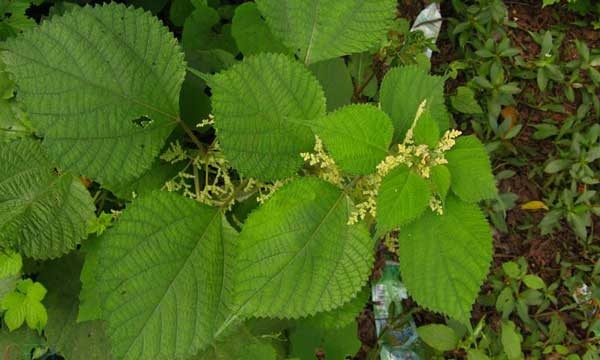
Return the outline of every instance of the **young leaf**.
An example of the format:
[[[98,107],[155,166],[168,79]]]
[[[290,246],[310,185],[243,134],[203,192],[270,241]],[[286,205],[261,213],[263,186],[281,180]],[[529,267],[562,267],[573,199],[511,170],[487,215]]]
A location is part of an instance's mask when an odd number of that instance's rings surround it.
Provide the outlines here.
[[[402,228],[399,238],[399,259],[402,277],[411,296],[421,305],[431,310],[443,313],[460,321],[467,322],[470,317],[470,309],[477,296],[481,285],[488,271],[492,257],[492,239],[489,226],[482,212],[476,205],[464,203],[455,197],[449,195],[444,206],[444,215],[439,215],[429,212],[416,221]]]
[[[393,21],[396,11],[396,1],[390,0],[257,0],[258,8],[265,17],[272,32],[278,37],[290,48],[298,52],[299,57],[305,64],[309,64],[324,60],[367,50],[378,44],[385,36]]]
[[[237,235],[218,210],[172,193],[155,192],[133,202],[121,215],[116,225],[107,231],[98,241],[97,266],[93,271],[98,296],[102,299],[102,315],[108,322],[108,334],[111,340],[113,355],[120,359],[134,359],[177,358],[190,356],[213,342],[213,336],[230,309],[231,263],[235,261],[234,252]]]
[[[243,228],[240,239],[239,257],[236,263],[236,287],[239,312],[248,316],[264,316],[286,318],[296,318],[334,309],[351,300],[362,287],[370,272],[372,261],[372,243],[367,230],[363,225],[347,225],[350,208],[349,200],[340,189],[320,179],[307,177],[293,181],[279,190],[261,207],[250,215]]]
[[[385,158],[393,135],[393,128],[389,117],[373,105],[363,104],[355,104],[346,106],[318,120],[315,124],[315,133],[320,136],[331,155],[340,168],[350,173],[364,175],[375,172],[376,165]]]
[[[238,47],[244,56],[252,55],[263,52],[282,53],[286,53],[288,50],[271,32],[266,23],[262,18],[260,13],[255,3],[250,2],[241,4],[236,8],[232,23],[232,34],[236,42]]]
[[[382,180],[377,199],[377,228],[378,232],[389,231],[399,227],[412,221],[422,215],[429,201],[431,195],[431,191],[427,182],[417,174],[406,167],[402,166],[393,170]]]
[[[444,78],[439,76],[433,76],[428,74],[422,69],[416,65],[409,66],[399,67],[394,68],[387,73],[381,85],[380,96],[381,107],[391,118],[395,128],[394,141],[401,142],[404,138],[406,132],[411,126],[414,120],[419,105],[425,100],[427,100],[427,107],[432,117],[438,124],[439,130],[443,131],[449,127],[449,116],[444,104]]]
[[[473,136],[464,136],[457,139],[454,147],[449,151],[445,155],[448,162],[447,166],[450,171],[452,179],[451,187],[454,193],[460,197],[463,201],[470,202],[477,202],[484,199],[490,199],[495,197],[497,193],[495,182],[487,152],[485,148],[477,138]]]
[[[301,125],[303,120],[312,120],[324,115],[326,107],[323,91],[314,76],[299,63],[282,54],[260,54],[248,58],[227,70],[212,77],[209,83],[212,89],[212,102],[215,119],[215,125],[222,149],[228,159],[243,175],[269,181],[291,176],[300,168],[303,162],[299,154],[311,150],[315,140],[309,127]]]
[[[69,174],[56,174],[53,167],[38,142],[31,140],[21,140],[2,145],[0,149],[0,243],[5,246],[9,244],[28,257],[42,259],[58,257],[72,249],[87,235],[87,221],[93,217],[95,208],[92,199],[87,190],[78,179]]]
[[[62,16],[54,16],[37,27],[6,43],[7,52],[5,56],[8,71],[14,73],[19,90],[19,95],[26,106],[32,125],[44,135],[44,144],[51,158],[64,168],[83,174],[100,182],[111,182],[135,178],[149,167],[178,120],[178,98],[185,71],[183,56],[172,34],[152,14],[118,4],[110,4],[93,7],[76,8]]]

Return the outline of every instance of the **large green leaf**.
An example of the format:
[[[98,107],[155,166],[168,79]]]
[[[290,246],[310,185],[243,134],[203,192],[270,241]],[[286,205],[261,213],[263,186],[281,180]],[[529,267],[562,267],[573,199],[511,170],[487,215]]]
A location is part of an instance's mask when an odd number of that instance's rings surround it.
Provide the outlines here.
[[[176,40],[160,22],[148,12],[114,4],[77,8],[61,16],[56,16],[18,37],[7,41],[5,58],[7,70],[15,74],[20,96],[26,106],[32,124],[44,137],[44,144],[51,158],[64,168],[78,172],[101,182],[112,182],[136,177],[149,167],[178,120],[178,98],[185,71],[183,57]]]
[[[377,198],[377,229],[379,233],[392,230],[412,221],[422,215],[429,202],[431,195],[431,191],[429,186],[425,179],[421,178],[418,174],[404,166],[401,166],[391,171],[382,181]]]
[[[301,321],[289,331],[290,343],[290,356],[297,359],[306,360],[318,359],[317,353],[321,352],[325,354],[325,359],[342,360],[354,356],[360,348],[361,344],[357,337],[357,327],[356,323],[350,323],[341,328],[326,328],[316,327],[309,322]]]
[[[58,175],[40,145],[32,140],[21,140],[0,146],[0,246],[13,246],[28,257],[41,259],[58,257],[72,249],[87,235],[86,231],[88,220],[94,217],[94,204],[88,192],[78,179],[67,173]]]
[[[155,192],[150,195],[137,199],[125,210],[114,227],[98,240],[96,258],[97,266],[94,272],[98,294],[102,299],[102,316],[108,320],[108,334],[111,340],[113,355],[120,359],[170,359],[190,356],[213,342],[213,335],[229,311],[232,297],[230,280],[235,243],[237,236],[220,211],[173,193]]]
[[[370,273],[373,249],[369,233],[363,225],[347,225],[351,204],[346,195],[338,188],[317,178],[302,178],[288,184],[279,190],[261,207],[252,213],[247,220],[241,233],[239,257],[236,263],[236,284],[238,312],[248,316],[262,316],[295,318],[333,309],[351,300],[361,288]]]
[[[388,116],[373,105],[363,104],[357,104],[344,107],[320,119],[315,125],[315,132],[320,136],[334,160],[343,170],[353,174],[369,174],[374,172],[376,167],[386,156],[393,134],[393,127]]]
[[[324,115],[326,106],[323,91],[314,76],[299,63],[282,54],[259,54],[245,59],[243,63],[235,65],[229,69],[212,77],[209,82],[213,93],[212,102],[218,136],[225,156],[243,175],[269,181],[293,175],[301,166],[303,162],[299,152],[311,151],[314,140],[311,130],[301,124],[302,120],[312,120]]]
[[[308,64],[353,53],[362,52],[378,45],[381,40],[385,38],[387,30],[391,27],[396,11],[396,0],[257,0],[257,4],[273,33],[283,40],[285,44],[298,53],[304,63]]]
[[[443,216],[429,211],[418,220],[402,228],[399,238],[399,259],[402,278],[411,296],[422,306],[465,322],[470,318],[470,310],[488,271],[492,258],[492,240],[490,228],[482,212],[476,205],[466,203],[450,195],[445,203]]]
[[[403,140],[406,133],[413,123],[418,108],[423,100],[427,100],[427,107],[432,118],[438,123],[439,129],[442,131],[448,128],[449,122],[449,116],[444,104],[444,77],[428,75],[425,70],[415,65],[399,67],[394,68],[387,73],[381,85],[380,96],[381,107],[391,118],[395,128],[394,140],[399,142]]]
[[[343,58],[333,58],[333,59],[322,61],[311,65],[309,68],[315,75],[322,86],[327,100],[327,111],[333,111],[343,106],[351,103],[354,88],[349,70]]]
[[[287,52],[286,47],[276,38],[272,34],[266,23],[262,18],[260,13],[255,3],[250,2],[239,5],[236,9],[232,22],[232,34],[236,42],[238,47],[244,56],[252,55],[263,52],[283,53]]]
[[[44,284],[49,290],[44,300],[48,313],[48,324],[45,330],[45,334],[53,351],[58,352],[68,360],[74,359],[106,360],[110,358],[110,348],[108,339],[105,332],[105,323],[100,321],[88,321],[80,323],[76,323],[79,302],[78,297],[81,286],[79,279],[82,262],[79,254],[74,253],[60,259],[44,263],[38,280]]]
[[[26,327],[22,327],[11,332],[4,327],[0,329],[0,352],[3,360],[18,360],[31,359],[30,355],[34,348],[39,347],[45,347],[45,340],[34,331]]]
[[[229,335],[221,338],[213,345],[193,358],[193,360],[276,360],[277,356],[276,352],[272,345],[267,340],[258,338],[251,333],[246,327],[241,327]]]
[[[452,177],[451,186],[452,191],[463,200],[469,202],[476,202],[485,199],[490,199],[495,197],[497,193],[494,177],[492,173],[490,161],[484,146],[476,137],[471,135],[458,138],[454,147],[446,153],[447,165]]]

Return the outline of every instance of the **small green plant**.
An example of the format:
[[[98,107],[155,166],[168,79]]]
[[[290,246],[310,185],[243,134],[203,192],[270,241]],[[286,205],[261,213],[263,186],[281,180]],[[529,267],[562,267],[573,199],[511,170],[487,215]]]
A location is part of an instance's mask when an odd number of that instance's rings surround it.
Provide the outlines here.
[[[33,129],[0,147],[0,246],[36,260],[57,259],[45,265],[76,276],[61,285],[54,270],[41,272],[40,282],[49,287],[47,335],[50,344],[58,333],[53,321],[64,322],[72,335],[58,337],[61,352],[85,351],[63,342],[94,331],[94,341],[103,341],[104,323],[112,355],[117,359],[216,357],[225,349],[247,349],[249,358],[272,359],[276,354],[270,342],[249,330],[248,319],[258,317],[296,319],[333,313],[349,305],[364,287],[372,270],[374,249],[380,238],[400,230],[397,241],[402,277],[411,296],[422,306],[470,326],[471,309],[493,258],[491,230],[477,202],[496,198],[496,188],[487,152],[476,136],[464,136],[451,128],[443,94],[444,78],[430,75],[418,65],[391,68],[381,82],[378,103],[342,105],[328,111],[324,89],[313,72],[318,63],[369,50],[383,41],[395,15],[396,1],[336,1],[316,12],[319,1],[304,1],[296,12],[288,12],[282,1],[260,0],[255,4],[260,16],[251,17],[263,36],[281,41],[281,49],[243,50],[244,60],[218,65],[218,72],[195,69],[172,34],[150,13],[117,4],[80,7],[54,17],[6,42],[2,58]],[[192,124],[181,117],[180,94],[186,75],[197,77],[210,91],[211,115],[202,121],[202,112]],[[34,285],[17,285],[18,295],[4,297],[5,321],[17,305],[14,296],[39,302],[45,296]],[[56,311],[60,297],[72,298],[75,311]],[[188,20],[214,12],[209,6],[199,4]],[[184,30],[183,49],[193,42]],[[29,325],[41,330],[46,322],[40,320]],[[238,34],[235,39],[242,45],[245,34]],[[219,38],[211,26],[209,39]],[[107,351],[105,342],[93,348]],[[93,199],[89,189],[99,189]],[[107,199],[119,202],[108,207]]]

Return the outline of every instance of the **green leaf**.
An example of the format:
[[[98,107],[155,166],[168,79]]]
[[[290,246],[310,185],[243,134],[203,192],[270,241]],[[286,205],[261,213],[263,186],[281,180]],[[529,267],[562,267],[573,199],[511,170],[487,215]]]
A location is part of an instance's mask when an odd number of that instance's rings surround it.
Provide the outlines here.
[[[87,223],[94,215],[95,208],[92,199],[87,190],[78,179],[69,174],[57,174],[38,143],[32,140],[22,140],[3,145],[0,149],[0,244],[13,246],[26,256],[41,259],[58,257],[72,249],[86,236]]]
[[[339,329],[345,327],[350,323],[354,323],[361,312],[369,300],[370,296],[370,287],[365,285],[355,298],[343,305],[333,310],[319,313],[312,317],[305,319],[306,323],[316,328],[331,329]]]
[[[209,349],[201,353],[197,356],[193,357],[193,360],[274,360],[278,359],[277,354],[273,346],[266,341],[255,336],[246,328],[242,327],[223,339],[221,339]]]
[[[10,37],[12,37],[26,30],[35,26],[36,24],[35,20],[28,17],[26,13],[27,9],[31,6],[32,1],[28,0],[5,0],[0,3],[0,40],[3,41]]]
[[[4,248],[0,254],[0,299],[4,298],[4,296],[14,290],[18,281],[21,277],[22,262],[22,258],[20,254]]]
[[[537,290],[542,289],[546,287],[544,281],[539,276],[531,274],[530,274],[523,276],[523,281],[528,288]]]
[[[459,196],[463,201],[470,202],[477,202],[484,199],[490,199],[496,197],[497,191],[494,178],[491,170],[491,166],[486,149],[476,137],[471,135],[458,138],[454,147],[444,155],[448,161],[447,167],[450,171],[452,179],[451,188],[455,194]]]
[[[501,325],[502,330],[501,333],[501,342],[503,346],[504,351],[507,356],[508,360],[517,360],[522,358],[521,346],[522,338],[518,332],[515,325],[512,321],[503,321]]]
[[[26,107],[32,124],[44,137],[44,144],[51,158],[64,168],[83,174],[100,182],[112,182],[134,178],[149,167],[178,120],[178,96],[185,72],[183,57],[175,39],[157,18],[146,12],[116,4],[109,4],[93,7],[76,8],[62,16],[54,16],[37,27],[6,43],[7,52],[5,56],[8,71],[14,73],[19,90],[19,95]]]
[[[48,325],[44,332],[53,349],[68,359],[79,359],[102,360],[110,359],[110,347],[105,331],[105,323],[100,321],[88,321],[81,323],[76,323],[79,303],[78,296],[81,286],[79,275],[82,263],[79,254],[74,253],[60,259],[44,263],[39,279],[50,289],[44,301],[48,314]]]
[[[411,127],[418,109],[423,100],[427,100],[427,107],[432,117],[438,124],[439,130],[443,131],[448,128],[449,122],[449,116],[444,104],[444,78],[440,76],[433,76],[428,74],[422,69],[416,65],[392,68],[386,75],[381,85],[380,96],[381,107],[391,118],[395,128],[394,140],[398,142],[404,139],[407,130]]]
[[[256,0],[259,9],[266,19],[271,31],[278,37],[291,49],[297,52],[300,59],[306,64],[314,63],[319,61],[368,50],[378,45],[380,41],[384,39],[387,31],[391,26],[396,13],[396,1],[391,0]]]
[[[25,321],[29,328],[39,332],[46,326],[48,318],[46,310],[40,301],[46,296],[46,290],[43,285],[30,279],[26,279],[18,282],[14,291],[9,293],[1,300],[0,307],[5,313],[3,314],[4,320],[9,330],[12,331],[20,327]]]
[[[319,62],[308,67],[317,78],[324,90],[327,101],[327,107],[328,111],[333,111],[345,105],[350,104],[353,94],[354,89],[349,69],[342,58],[336,58]]]
[[[212,77],[209,83],[212,89],[212,103],[218,137],[225,156],[244,176],[256,178],[265,181],[280,179],[293,175],[302,165],[304,160],[298,154],[312,150],[314,138],[306,122],[324,116],[326,107],[323,91],[315,78],[305,67],[282,54],[260,54],[248,58],[227,70]]]
[[[301,321],[289,331],[290,343],[289,356],[300,359],[316,359],[315,354],[319,351],[324,353],[326,359],[346,359],[355,355],[362,346],[356,335],[357,331],[357,327],[356,323],[351,323],[339,329],[330,329],[318,327],[304,321]]]
[[[371,270],[373,245],[367,230],[362,224],[347,225],[351,204],[346,195],[335,186],[316,178],[308,177],[293,181],[277,191],[267,202],[249,216],[243,228],[240,239],[239,257],[236,263],[236,284],[238,312],[244,315],[262,317],[296,318],[334,309],[351,300],[363,286]]]
[[[314,125],[315,132],[323,141],[327,149],[337,164],[342,170],[354,174],[366,175],[374,172],[377,165],[386,157],[393,133],[393,128],[389,117],[373,105],[365,104],[356,104],[346,106],[318,120]]]
[[[480,114],[484,112],[481,107],[475,98],[475,92],[469,88],[464,86],[457,87],[457,94],[453,96],[452,95],[451,100],[452,106],[458,111],[462,113],[469,114]]]
[[[430,175],[430,180],[433,187],[432,191],[440,195],[440,200],[444,201],[448,193],[451,183],[451,177],[450,173],[448,169],[445,165],[438,165],[431,168]]]
[[[221,19],[218,12],[211,7],[204,5],[195,9],[186,19],[183,27],[182,40],[182,45],[187,55],[190,50],[197,49],[205,50],[214,49],[222,49],[234,54],[237,53],[235,42],[231,36],[232,35],[222,30],[219,34],[214,29],[220,23]]]
[[[40,346],[40,347],[45,345],[45,341],[41,336],[37,335],[35,331],[27,328],[21,328],[10,332],[4,326],[0,330],[0,351],[3,360],[19,360],[30,359],[30,357],[24,358],[24,354],[30,355],[34,348]]]
[[[423,144],[427,145],[431,148],[434,148],[437,144],[440,138],[440,133],[438,125],[436,121],[432,117],[429,111],[425,111],[418,120],[414,129],[414,140],[416,144]]]
[[[571,166],[571,161],[567,159],[557,159],[550,161],[545,167],[543,171],[547,173],[552,174],[559,172]]]
[[[108,331],[114,357],[121,359],[134,359],[177,358],[190,356],[213,342],[213,336],[230,309],[231,268],[237,235],[218,210],[172,193],[155,192],[150,195],[137,199],[122,214],[115,225],[98,240],[97,265],[93,272],[96,282],[97,295],[102,299],[102,315],[108,322]]]
[[[431,195],[431,191],[426,181],[413,171],[404,166],[401,166],[391,171],[382,181],[377,198],[377,228],[378,232],[386,232],[402,226],[416,219],[423,214],[428,204]]]
[[[438,215],[429,211],[418,220],[402,228],[399,238],[399,259],[402,278],[411,296],[422,306],[431,310],[443,313],[462,322],[469,322],[470,310],[488,271],[492,258],[492,238],[489,226],[482,212],[476,205],[464,203],[455,197],[449,196],[446,201],[443,215]]]
[[[441,324],[429,324],[418,328],[417,331],[420,339],[432,348],[442,352],[449,351],[455,349],[458,343],[459,339],[451,327]]]
[[[265,52],[278,53],[288,53],[287,49],[271,32],[266,23],[262,18],[260,13],[255,3],[250,2],[239,5],[236,9],[232,22],[232,34],[236,42],[238,47],[244,56]]]

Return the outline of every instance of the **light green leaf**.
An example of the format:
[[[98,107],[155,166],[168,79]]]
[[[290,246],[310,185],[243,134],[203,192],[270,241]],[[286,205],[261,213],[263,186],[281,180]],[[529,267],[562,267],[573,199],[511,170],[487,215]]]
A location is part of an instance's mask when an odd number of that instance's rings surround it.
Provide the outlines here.
[[[105,331],[105,323],[100,321],[88,321],[81,323],[76,323],[79,302],[78,297],[81,286],[79,279],[82,261],[78,253],[74,253],[60,259],[44,263],[43,267],[40,272],[40,280],[48,287],[49,291],[44,301],[48,314],[48,325],[44,332],[53,349],[68,359],[110,360],[110,346]]]
[[[22,258],[20,254],[10,250],[5,249],[0,252],[0,299],[2,299],[6,294],[11,292],[15,289],[17,282],[20,278],[22,266]]]
[[[451,177],[450,173],[448,169],[445,165],[438,165],[431,168],[430,175],[430,179],[433,186],[432,192],[439,194],[442,201],[444,201],[448,193],[451,183]]]
[[[281,54],[259,54],[248,58],[227,70],[212,77],[209,83],[212,89],[212,102],[217,132],[223,152],[230,162],[245,176],[252,177],[265,181],[275,180],[293,175],[302,165],[303,161],[299,154],[312,150],[314,138],[310,129],[302,125],[303,121],[313,120],[325,114],[326,107],[323,91],[314,76],[300,64]]]
[[[12,331],[20,327],[25,321],[30,329],[41,331],[46,325],[48,319],[46,309],[40,302],[46,294],[46,289],[39,282],[34,282],[30,279],[26,279],[18,282],[14,291],[7,294],[1,301],[0,308],[5,311],[3,317],[8,329]]]
[[[296,318],[334,309],[351,300],[363,286],[370,272],[372,261],[373,246],[367,230],[362,224],[347,225],[351,206],[350,201],[340,189],[320,179],[308,177],[293,181],[277,191],[267,202],[249,216],[243,228],[240,239],[239,257],[236,263],[236,282],[238,312],[243,315],[261,317]]]
[[[280,53],[288,53],[287,49],[271,32],[266,23],[262,18],[260,13],[255,3],[250,2],[241,4],[236,8],[232,23],[232,34],[236,42],[238,47],[244,56],[252,55],[263,52]]]
[[[437,144],[440,138],[440,134],[439,127],[437,123],[432,117],[429,111],[425,111],[418,120],[414,129],[414,140],[416,144],[423,144],[427,145],[431,148],[434,148]]]
[[[374,172],[377,165],[386,157],[393,133],[393,128],[390,120],[387,115],[372,105],[366,104],[355,104],[346,106],[318,120],[315,124],[315,132],[323,141],[327,149],[337,164],[342,170],[354,174],[366,175]]]
[[[392,68],[386,75],[381,85],[380,96],[381,107],[391,118],[395,128],[394,140],[398,142],[403,140],[407,130],[410,128],[414,120],[417,110],[423,100],[427,100],[427,108],[433,118],[438,124],[439,130],[443,131],[447,129],[449,124],[449,116],[444,104],[444,78],[439,76],[433,76],[428,74],[422,69],[416,65]]]
[[[469,114],[480,114],[484,112],[475,98],[475,92],[468,87],[464,86],[457,87],[457,94],[453,96],[452,95],[451,100],[452,106],[458,111],[462,113]]]
[[[444,155],[448,161],[447,167],[450,171],[452,179],[451,188],[455,194],[459,196],[463,201],[470,202],[477,202],[484,199],[490,199],[496,197],[497,191],[494,178],[492,173],[490,161],[486,149],[477,138],[471,135],[458,138],[454,147]]]
[[[417,330],[420,339],[428,345],[437,350],[443,352],[455,349],[460,339],[458,337],[451,327],[441,324],[429,324],[419,327]]]
[[[396,13],[396,1],[391,0],[256,0],[259,9],[266,19],[271,31],[277,36],[291,49],[297,52],[301,60],[306,64],[314,63],[319,61],[368,50],[378,45],[381,40],[385,38],[387,31],[391,26]]]
[[[399,259],[402,278],[411,296],[423,307],[442,313],[466,323],[470,317],[470,311],[489,268],[492,257],[492,239],[489,226],[482,212],[476,205],[464,203],[455,197],[449,196],[446,201],[443,215],[438,215],[429,211],[418,220],[402,228],[399,238]]]
[[[523,277],[523,281],[528,288],[537,290],[545,288],[546,286],[543,280],[539,276],[531,274],[528,274]]]
[[[336,58],[319,62],[308,67],[317,78],[324,90],[327,101],[327,107],[328,111],[333,111],[345,105],[350,104],[353,94],[354,89],[349,69],[342,58]]]
[[[81,173],[100,182],[111,182],[134,178],[149,167],[178,120],[178,96],[185,72],[183,57],[176,40],[160,22],[149,13],[117,4],[109,4],[91,7],[76,8],[62,16],[54,16],[37,27],[6,43],[7,52],[4,57],[8,71],[14,73],[20,96],[26,107],[32,124],[44,137],[44,144],[51,158],[63,168]]]
[[[377,198],[377,227],[378,233],[389,231],[402,226],[416,219],[422,215],[428,204],[431,195],[431,191],[427,182],[413,171],[404,166],[401,166],[391,171],[382,181]]]
[[[137,199],[122,214],[115,225],[98,240],[97,265],[93,272],[96,282],[97,295],[102,299],[102,315],[108,322],[108,331],[114,357],[121,359],[167,359],[191,356],[213,342],[213,336],[230,309],[231,293],[231,267],[235,261],[234,252],[237,235],[218,210],[172,193],[155,192],[150,195]]]
[[[56,174],[53,166],[47,158],[39,144],[32,140],[22,140],[3,145],[0,149],[0,244],[4,246],[11,245],[26,256],[41,259],[58,257],[72,249],[87,235],[86,230],[88,220],[94,217],[94,204],[86,188],[74,177],[69,174]]]

